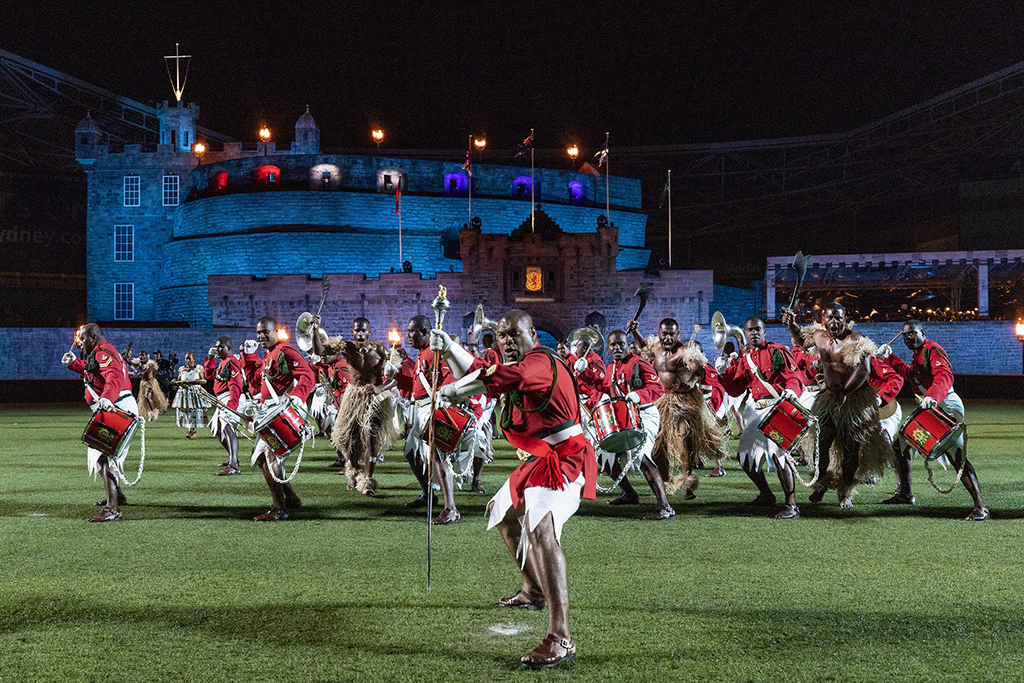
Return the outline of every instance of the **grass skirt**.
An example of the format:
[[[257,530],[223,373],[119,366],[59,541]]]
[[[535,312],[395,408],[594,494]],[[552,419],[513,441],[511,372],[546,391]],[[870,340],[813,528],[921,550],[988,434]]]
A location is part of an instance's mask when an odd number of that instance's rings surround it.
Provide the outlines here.
[[[370,447],[372,435],[377,437],[376,451],[368,455],[374,459],[379,453],[389,450],[397,437],[397,431],[393,418],[394,407],[390,392],[375,393],[373,385],[349,385],[342,398],[331,436],[332,443],[339,452],[347,456],[355,469],[362,468],[362,460],[357,457]]]
[[[842,443],[844,438],[851,438],[859,447],[859,460],[855,474],[854,483],[867,481],[870,477],[882,475],[890,459],[890,446],[881,428],[876,401],[876,393],[866,384],[844,398],[826,390],[819,391],[813,407],[813,413],[823,425],[830,422],[836,427],[836,437],[830,450],[828,471],[819,484],[842,491],[846,488],[843,482],[841,469],[844,456]]]
[[[684,393],[666,392],[656,403],[660,418],[660,428],[654,443],[652,457],[659,469],[670,493],[682,488],[696,490],[699,480],[692,472],[701,458],[713,461],[728,455],[725,435],[721,426],[708,407],[701,391],[698,387]],[[690,437],[690,452],[686,453],[684,433]]]
[[[138,404],[140,415],[147,416],[153,412],[158,412],[166,410],[169,406],[168,400],[155,379],[142,379],[139,388]]]

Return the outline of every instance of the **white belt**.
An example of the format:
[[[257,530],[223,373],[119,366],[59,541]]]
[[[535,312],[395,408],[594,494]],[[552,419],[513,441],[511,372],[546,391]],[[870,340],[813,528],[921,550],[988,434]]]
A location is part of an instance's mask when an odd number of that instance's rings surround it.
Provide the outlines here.
[[[556,445],[565,441],[574,436],[583,434],[583,430],[581,424],[577,423],[555,433],[543,438],[543,441],[547,442],[550,445]]]
[[[758,399],[755,404],[756,409],[761,410],[774,405],[777,399],[772,398]]]

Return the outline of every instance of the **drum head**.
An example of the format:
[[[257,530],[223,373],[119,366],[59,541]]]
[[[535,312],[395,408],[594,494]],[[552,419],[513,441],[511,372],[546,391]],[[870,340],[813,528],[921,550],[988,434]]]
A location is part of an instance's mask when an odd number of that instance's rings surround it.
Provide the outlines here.
[[[623,428],[609,435],[602,440],[599,445],[601,449],[610,453],[622,453],[633,450],[642,446],[646,439],[646,435],[641,429],[631,428]]]

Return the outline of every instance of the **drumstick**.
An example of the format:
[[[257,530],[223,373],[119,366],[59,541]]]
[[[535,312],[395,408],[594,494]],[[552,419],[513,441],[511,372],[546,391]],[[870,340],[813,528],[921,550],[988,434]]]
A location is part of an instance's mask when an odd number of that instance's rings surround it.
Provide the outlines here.
[[[900,331],[892,338],[888,344],[889,345],[893,344],[896,340],[898,338],[902,335],[902,331]]]

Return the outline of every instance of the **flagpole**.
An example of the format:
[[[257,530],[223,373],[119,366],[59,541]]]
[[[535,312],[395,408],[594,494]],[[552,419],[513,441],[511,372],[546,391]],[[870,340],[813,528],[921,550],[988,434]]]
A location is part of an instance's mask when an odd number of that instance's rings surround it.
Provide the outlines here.
[[[399,176],[399,183],[396,192],[396,208],[399,220],[398,223],[399,249],[399,272],[404,272],[403,246],[402,243],[402,216],[400,188],[401,176]]]
[[[671,168],[668,172],[667,188],[668,206],[668,264],[671,269],[672,263],[672,213],[671,190]]]
[[[531,233],[535,232],[535,182],[534,173],[535,169],[534,162],[534,149],[535,145],[534,136],[534,129],[531,128],[530,140],[531,140],[530,150],[531,156]]]
[[[610,195],[609,191],[610,171],[610,154],[608,151],[609,135],[606,131],[605,156],[606,182],[606,217],[611,225],[610,210]]]
[[[467,155],[466,168],[468,176],[468,225],[472,225],[472,182],[471,159],[472,135],[470,133],[467,145]]]

